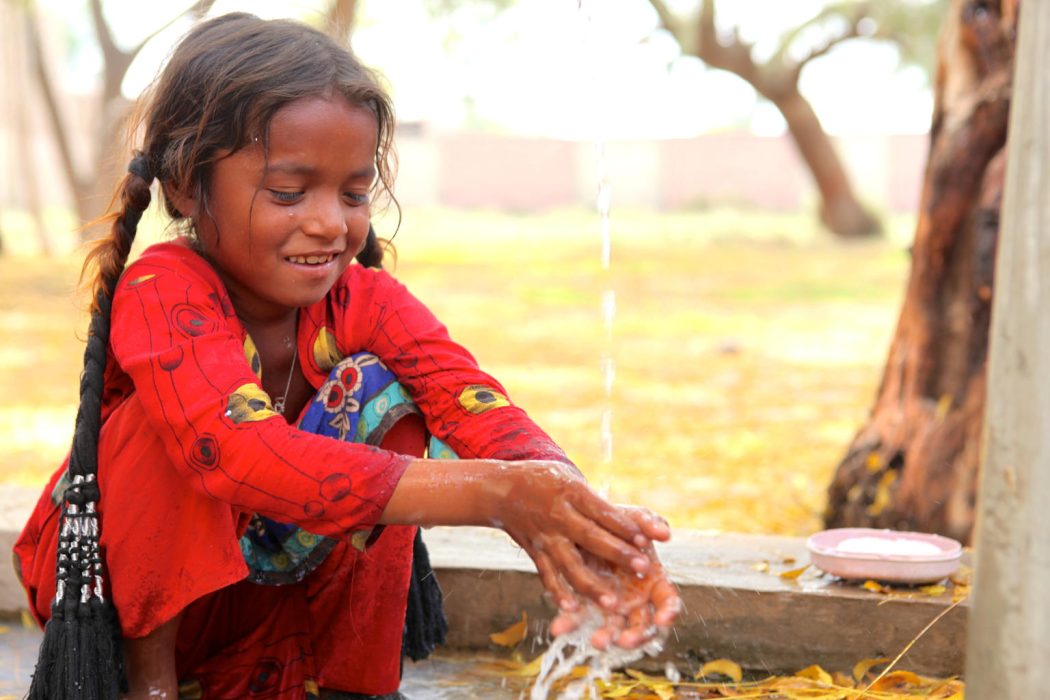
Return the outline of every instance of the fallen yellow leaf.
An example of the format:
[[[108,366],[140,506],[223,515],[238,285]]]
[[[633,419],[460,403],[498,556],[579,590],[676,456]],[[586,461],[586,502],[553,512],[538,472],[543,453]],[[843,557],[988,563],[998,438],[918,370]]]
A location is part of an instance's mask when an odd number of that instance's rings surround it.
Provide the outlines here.
[[[673,700],[675,693],[672,684],[668,682],[652,686],[653,692],[662,700]]]
[[[796,579],[809,568],[810,565],[805,565],[805,566],[787,571],[782,572],[779,574],[780,578],[787,580],[794,580]]]
[[[891,660],[887,657],[874,658],[864,659],[855,664],[853,671],[853,678],[859,683],[873,667],[884,664]]]
[[[527,613],[522,611],[521,620],[502,631],[490,634],[490,640],[495,644],[506,647],[514,647],[527,637]]]
[[[831,674],[835,686],[845,688],[853,688],[854,684],[853,680],[845,674],[838,671],[836,671]]]
[[[624,670],[625,674],[630,677],[645,684],[652,684],[660,682],[663,680],[648,675],[641,671],[634,669],[628,668]]]
[[[541,654],[528,663],[518,668],[509,670],[506,674],[514,676],[531,677],[538,675],[542,664],[543,655]]]
[[[825,685],[832,686],[833,682],[832,678],[829,673],[818,665],[812,665],[793,674],[797,677],[813,680]]]
[[[947,590],[944,585],[936,584],[923,586],[919,590],[923,593],[930,596],[938,596],[943,594]]]
[[[743,676],[741,667],[736,663],[727,659],[717,659],[705,663],[697,673],[695,677],[698,678],[705,677],[716,673],[727,677],[737,683],[741,682]]]
[[[614,685],[611,683],[602,683],[602,698],[624,698],[630,695],[634,690],[638,683],[625,683],[622,685]]]
[[[622,698],[631,694],[638,685],[637,683],[616,684],[599,680],[598,683],[601,693],[601,698]]]
[[[891,592],[889,588],[873,580],[867,580],[862,585],[862,587],[870,591],[883,594],[887,594]]]
[[[915,673],[908,671],[896,670],[885,675],[870,686],[870,690],[876,691],[889,690],[903,685],[918,686],[922,684],[920,677]]]

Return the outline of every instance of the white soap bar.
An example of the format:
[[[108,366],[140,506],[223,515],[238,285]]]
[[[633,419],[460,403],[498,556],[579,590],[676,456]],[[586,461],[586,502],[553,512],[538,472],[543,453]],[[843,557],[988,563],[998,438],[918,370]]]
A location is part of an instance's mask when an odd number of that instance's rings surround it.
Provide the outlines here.
[[[836,544],[835,551],[846,553],[892,555],[933,555],[942,553],[941,549],[932,543],[900,538],[855,537],[846,539]]]

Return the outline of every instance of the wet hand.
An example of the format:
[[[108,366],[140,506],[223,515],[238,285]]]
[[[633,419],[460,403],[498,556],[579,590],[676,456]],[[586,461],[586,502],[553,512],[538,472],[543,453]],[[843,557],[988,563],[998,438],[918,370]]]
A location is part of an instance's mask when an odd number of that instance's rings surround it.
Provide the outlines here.
[[[670,526],[666,519],[643,506],[627,505],[617,505],[620,511],[636,522],[647,541],[638,540],[634,543],[643,549],[649,547],[651,541],[669,541],[671,534]]]
[[[534,562],[544,585],[562,611],[571,612],[579,610],[579,598],[592,600],[602,609],[610,612],[619,609],[621,601],[620,584],[604,570],[587,562],[590,558],[607,563],[610,569],[645,575],[653,564],[648,554],[653,539],[667,539],[670,533],[665,524],[643,509],[626,509],[614,506],[598,496],[570,466],[556,462],[524,462],[508,464],[499,481],[507,491],[502,495],[498,523],[526,552]]]

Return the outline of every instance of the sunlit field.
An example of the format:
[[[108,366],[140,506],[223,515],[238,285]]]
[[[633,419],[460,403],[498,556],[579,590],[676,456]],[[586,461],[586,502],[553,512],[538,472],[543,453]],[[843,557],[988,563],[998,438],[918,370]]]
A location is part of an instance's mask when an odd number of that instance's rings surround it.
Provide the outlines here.
[[[879,380],[907,272],[908,220],[893,221],[887,239],[843,244],[818,231],[810,217],[723,211],[681,214],[613,212],[610,269],[602,269],[597,215],[582,210],[536,215],[407,210],[395,240],[398,256],[395,273],[445,321],[453,337],[463,343],[575,460],[593,483],[615,500],[649,505],[665,514],[677,527],[800,535],[819,529],[827,484],[852,435],[864,419]],[[86,322],[75,289],[77,261],[10,255],[0,261],[0,482],[41,484],[66,452],[71,433]],[[612,459],[602,451],[602,415],[611,409]],[[615,312],[608,326],[601,301],[610,289],[615,295]],[[616,368],[608,395],[602,370],[604,357]],[[381,233],[393,231],[390,218],[380,222]]]

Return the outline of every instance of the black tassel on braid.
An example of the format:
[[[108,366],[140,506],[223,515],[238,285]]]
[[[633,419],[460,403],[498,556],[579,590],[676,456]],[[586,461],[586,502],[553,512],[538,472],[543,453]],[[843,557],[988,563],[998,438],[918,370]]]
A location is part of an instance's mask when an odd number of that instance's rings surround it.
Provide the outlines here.
[[[98,448],[106,355],[110,332],[110,309],[118,276],[104,273],[96,297],[96,306],[91,318],[80,388],[80,398],[68,468],[69,486],[65,493],[57,556],[56,592],[27,699],[32,700],[115,700],[127,690],[121,635],[115,608],[105,594],[103,557],[99,546],[100,532],[97,504],[100,496],[97,479],[98,467]],[[123,210],[113,226],[113,242],[122,265],[126,260],[140,219],[150,200],[148,185],[153,180],[146,157],[140,153],[131,162],[128,172],[146,182],[146,187],[123,188]]]

